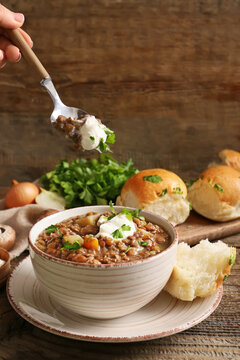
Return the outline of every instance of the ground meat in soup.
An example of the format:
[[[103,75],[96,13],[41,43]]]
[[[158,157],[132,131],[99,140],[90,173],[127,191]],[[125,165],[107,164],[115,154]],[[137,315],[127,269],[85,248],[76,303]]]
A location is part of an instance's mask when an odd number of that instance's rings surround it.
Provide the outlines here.
[[[36,241],[36,245],[39,249],[48,254],[58,258],[79,263],[94,264],[109,264],[135,261],[153,256],[165,250],[170,244],[170,236],[159,226],[151,223],[140,217],[127,213],[125,222],[123,213],[120,220],[125,223],[111,233],[101,233],[101,225],[103,221],[107,222],[111,225],[120,213],[108,212],[103,214],[89,213],[85,215],[73,217],[54,225],[51,225],[42,232],[38,237]],[[129,234],[129,236],[123,236]]]

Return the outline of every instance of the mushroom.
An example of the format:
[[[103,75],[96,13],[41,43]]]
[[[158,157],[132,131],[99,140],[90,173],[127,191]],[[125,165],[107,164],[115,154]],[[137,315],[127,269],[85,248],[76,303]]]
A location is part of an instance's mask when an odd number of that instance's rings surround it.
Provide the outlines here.
[[[16,239],[16,233],[14,229],[11,226],[7,225],[0,224],[0,247],[3,248],[8,251],[9,250],[13,247],[14,244]]]

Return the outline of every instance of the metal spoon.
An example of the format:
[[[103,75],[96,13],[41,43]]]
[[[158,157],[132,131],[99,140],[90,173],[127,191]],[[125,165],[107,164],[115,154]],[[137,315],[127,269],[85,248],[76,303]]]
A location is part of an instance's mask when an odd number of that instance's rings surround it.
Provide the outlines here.
[[[46,89],[50,96],[52,100],[54,105],[54,109],[50,117],[51,123],[55,122],[59,115],[62,115],[68,118],[77,119],[81,115],[87,115],[86,111],[73,107],[69,107],[64,104],[61,100],[55,88],[50,76],[46,70],[43,66],[38,58],[22,36],[18,29],[8,29],[4,31],[13,43],[15,45],[20,49],[23,56],[28,63],[33,66],[36,72],[40,75],[41,79],[40,84]]]

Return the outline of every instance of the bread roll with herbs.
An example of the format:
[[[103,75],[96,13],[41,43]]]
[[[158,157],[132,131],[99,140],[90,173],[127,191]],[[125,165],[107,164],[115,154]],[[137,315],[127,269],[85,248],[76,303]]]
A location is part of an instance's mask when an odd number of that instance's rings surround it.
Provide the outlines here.
[[[190,212],[190,207],[187,198],[187,189],[185,184],[178,175],[168,170],[155,168],[157,169],[149,169],[141,171],[134,175],[125,183],[117,200],[117,205],[139,208],[158,214],[166,219],[174,225],[182,223],[186,220]]]
[[[222,161],[222,163],[235,169],[236,170],[240,171],[240,153],[236,151],[229,149],[225,149],[221,151],[220,151],[218,155]]]
[[[210,295],[216,291],[223,282],[229,275],[236,258],[236,249],[232,247],[228,247],[228,245],[221,241],[214,243],[210,243],[207,239],[200,242],[200,243],[191,248],[188,244],[182,243],[178,244],[176,263],[170,278],[164,289],[176,298],[187,301],[191,301],[197,297],[205,297]]]
[[[196,212],[209,219],[222,222],[232,220],[240,217],[240,172],[230,167],[223,165],[213,167],[209,168],[203,172],[197,180],[189,187],[188,194],[188,199]]]

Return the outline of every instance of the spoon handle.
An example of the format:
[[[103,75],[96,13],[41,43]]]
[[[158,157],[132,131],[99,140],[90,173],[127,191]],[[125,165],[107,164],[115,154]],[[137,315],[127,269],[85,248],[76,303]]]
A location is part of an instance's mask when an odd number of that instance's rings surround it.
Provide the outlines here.
[[[19,48],[23,56],[27,62],[31,65],[32,65],[36,72],[40,75],[41,79],[42,79],[46,78],[50,76],[38,58],[22,36],[18,29],[6,29],[5,31],[7,35],[13,43],[15,45]]]

